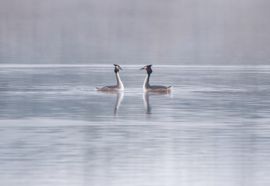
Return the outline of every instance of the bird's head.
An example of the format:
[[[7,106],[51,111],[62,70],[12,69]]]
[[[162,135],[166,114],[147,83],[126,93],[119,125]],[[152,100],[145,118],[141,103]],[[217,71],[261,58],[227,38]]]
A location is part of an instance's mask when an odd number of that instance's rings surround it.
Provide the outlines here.
[[[150,74],[153,72],[151,68],[153,66],[151,65],[147,65],[140,69],[141,70],[146,70],[147,73]]]
[[[114,65],[115,69],[114,70],[115,73],[119,72],[120,70],[124,70],[119,66],[121,65],[115,64]]]

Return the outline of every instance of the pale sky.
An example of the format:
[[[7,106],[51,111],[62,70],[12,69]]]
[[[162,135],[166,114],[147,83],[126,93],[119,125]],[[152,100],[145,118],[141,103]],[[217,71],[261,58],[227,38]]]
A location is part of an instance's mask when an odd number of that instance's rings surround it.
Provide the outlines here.
[[[87,63],[91,64],[104,63],[137,64],[189,64],[193,65],[226,64],[232,65],[243,64],[270,64],[270,0],[265,0],[0,0],[0,63]]]

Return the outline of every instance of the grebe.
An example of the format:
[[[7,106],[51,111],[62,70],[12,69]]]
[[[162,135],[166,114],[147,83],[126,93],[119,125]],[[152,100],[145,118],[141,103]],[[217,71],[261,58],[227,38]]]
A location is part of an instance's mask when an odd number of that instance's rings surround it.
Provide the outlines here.
[[[117,85],[107,86],[105,86],[101,88],[96,88],[98,92],[99,91],[122,91],[124,90],[124,86],[120,78],[119,71],[123,69],[117,64],[114,64],[115,69],[114,67],[115,76],[116,74]]]
[[[151,68],[152,65],[147,65],[140,69],[142,70],[146,70],[147,74],[147,75],[144,82],[143,87],[144,92],[153,92],[166,93],[170,93],[171,91],[171,86],[167,86],[153,85],[153,86],[149,84],[150,78],[151,73],[153,72]]]

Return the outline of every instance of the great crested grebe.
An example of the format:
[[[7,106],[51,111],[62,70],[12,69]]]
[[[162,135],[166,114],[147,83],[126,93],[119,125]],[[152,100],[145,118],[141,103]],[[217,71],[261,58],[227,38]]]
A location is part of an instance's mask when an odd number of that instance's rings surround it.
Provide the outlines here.
[[[117,84],[115,85],[109,86],[105,86],[101,88],[96,88],[98,92],[99,91],[122,91],[124,90],[124,86],[120,78],[119,71],[123,69],[119,66],[121,65],[115,64],[114,63],[114,68],[115,66],[114,71],[116,76]]]
[[[153,72],[151,68],[152,65],[147,65],[140,69],[142,70],[146,70],[147,74],[147,75],[144,82],[143,87],[144,92],[155,92],[170,93],[171,91],[171,86],[165,86],[155,85],[151,85],[149,84],[150,78],[151,73]]]

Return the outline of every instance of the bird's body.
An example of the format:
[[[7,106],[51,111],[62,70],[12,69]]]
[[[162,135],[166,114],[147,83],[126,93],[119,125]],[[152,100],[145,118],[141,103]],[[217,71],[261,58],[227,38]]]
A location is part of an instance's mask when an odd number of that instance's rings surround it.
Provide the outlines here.
[[[116,85],[106,86],[100,88],[96,88],[98,92],[99,91],[108,91],[106,92],[115,91],[122,91],[124,90],[124,86],[121,80],[120,76],[119,71],[123,69],[119,66],[120,65],[114,64],[115,68],[114,70],[116,77],[117,83]]]
[[[153,65],[148,65],[144,67],[141,70],[145,69],[147,73],[147,75],[144,82],[143,87],[144,92],[157,92],[170,93],[171,89],[171,86],[167,86],[155,85],[150,85],[150,78],[152,71],[151,66]]]

